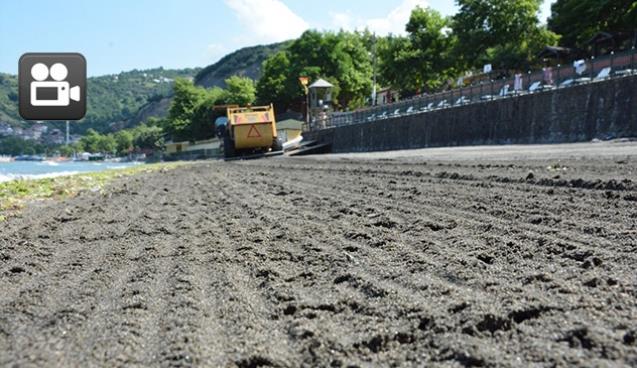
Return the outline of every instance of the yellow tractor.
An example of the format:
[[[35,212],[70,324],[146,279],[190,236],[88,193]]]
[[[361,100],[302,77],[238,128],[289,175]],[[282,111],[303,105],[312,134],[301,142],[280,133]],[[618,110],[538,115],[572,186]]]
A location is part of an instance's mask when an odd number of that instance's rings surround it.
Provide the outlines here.
[[[228,106],[226,110],[226,116],[218,117],[215,122],[215,126],[217,133],[223,140],[224,157],[227,159],[237,157],[246,157],[244,158],[267,156],[283,153],[282,148],[282,144],[278,138],[277,133],[274,109],[272,105],[268,106],[250,106],[244,107]]]

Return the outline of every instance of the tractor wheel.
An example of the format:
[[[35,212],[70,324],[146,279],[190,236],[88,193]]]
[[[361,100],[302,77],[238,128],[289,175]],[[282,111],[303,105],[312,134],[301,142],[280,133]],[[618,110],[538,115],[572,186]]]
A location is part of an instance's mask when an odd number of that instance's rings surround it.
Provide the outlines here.
[[[283,150],[283,143],[281,139],[279,138],[274,138],[273,140],[272,151],[279,151]]]
[[[235,156],[235,151],[234,142],[231,138],[226,135],[223,142],[224,146],[224,158],[231,158]]]

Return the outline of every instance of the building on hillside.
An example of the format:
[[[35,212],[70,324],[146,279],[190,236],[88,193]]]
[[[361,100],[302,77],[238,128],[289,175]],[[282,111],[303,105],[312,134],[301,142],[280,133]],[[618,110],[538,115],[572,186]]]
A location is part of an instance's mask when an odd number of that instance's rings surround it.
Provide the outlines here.
[[[39,141],[41,140],[43,135],[48,131],[48,127],[45,125],[39,124],[35,124],[30,127],[26,129],[23,130],[21,134],[22,139],[27,140]]]
[[[21,138],[25,140],[29,140],[34,141],[40,140],[42,133],[39,131],[28,128],[29,129],[24,129],[21,135]]]
[[[75,134],[71,134],[69,138],[69,143],[71,144],[76,143],[80,141],[82,137],[82,135]]]
[[[32,131],[37,132],[41,135],[47,133],[48,129],[48,126],[41,124],[35,124],[30,127],[30,128]]]
[[[13,127],[13,136],[19,137],[23,137],[22,136],[24,132],[24,129],[20,127]]]
[[[379,106],[380,105],[384,105],[399,101],[399,95],[397,91],[394,91],[389,88],[382,88],[377,92],[376,97],[376,101],[375,105]]]
[[[292,119],[288,119],[278,122],[277,123],[277,134],[278,138],[285,142],[292,140],[300,136],[303,128],[304,122],[298,120]]]
[[[14,131],[10,124],[4,122],[0,122],[0,136],[10,136],[14,134]]]
[[[45,135],[43,139],[46,143],[59,145],[65,143],[65,134],[59,129],[53,129],[46,135]]]

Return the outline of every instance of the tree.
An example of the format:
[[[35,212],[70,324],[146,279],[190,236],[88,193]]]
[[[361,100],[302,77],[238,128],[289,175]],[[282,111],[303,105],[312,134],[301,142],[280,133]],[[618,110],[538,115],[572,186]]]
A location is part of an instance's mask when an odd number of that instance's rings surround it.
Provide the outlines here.
[[[60,156],[61,155],[65,157],[72,157],[75,151],[73,146],[71,145],[63,145],[59,147]]]
[[[90,153],[95,153],[99,152],[99,143],[101,135],[93,129],[88,129],[86,133],[80,140],[81,143],[85,150]]]
[[[85,150],[91,153],[103,153],[112,154],[116,153],[117,147],[117,142],[112,134],[107,135],[103,135],[99,133],[92,129],[89,129],[86,135],[81,138],[80,142]]]
[[[381,84],[405,94],[411,93],[418,90],[423,85],[423,81],[419,76],[412,78],[413,69],[420,69],[416,59],[416,53],[407,37],[395,36],[390,35],[388,38],[379,40],[377,51],[379,61],[378,65],[380,80]]]
[[[163,119],[154,116],[150,116],[145,123],[149,126],[156,126],[160,127],[163,126],[165,122],[164,123]]]
[[[86,151],[86,147],[84,145],[81,140],[71,144],[72,148],[73,148],[74,152],[84,152]]]
[[[97,144],[97,152],[105,153],[110,154],[115,154],[116,152],[117,147],[117,143],[113,135],[109,134],[107,135],[100,135]]]
[[[167,133],[176,141],[190,140],[192,117],[196,108],[205,97],[205,89],[194,86],[192,81],[184,79],[176,79],[174,85],[174,96],[164,127]]]
[[[196,106],[191,119],[190,134],[190,141],[203,140],[211,138],[215,136],[214,124],[214,120],[216,117],[215,105],[227,103],[223,99],[227,97],[227,92],[220,88],[216,87],[205,91],[205,98]]]
[[[297,81],[292,81],[288,74],[291,68],[287,51],[281,51],[274,54],[265,60],[262,66],[262,75],[256,85],[256,93],[259,104],[264,104],[275,103],[275,108],[283,110],[290,104],[292,100],[301,94],[302,90]]]
[[[381,78],[383,82],[407,95],[419,92],[424,88],[431,89],[437,89],[455,73],[455,64],[451,55],[455,40],[448,27],[450,22],[437,11],[427,8],[416,7],[412,12],[409,21],[405,27],[409,37],[391,36],[380,42],[379,49]]]
[[[114,138],[116,142],[116,151],[121,155],[126,155],[132,150],[133,146],[133,134],[128,130],[123,130],[115,133]]]
[[[549,29],[561,35],[561,45],[572,47],[585,48],[587,43],[598,31],[615,32],[624,32],[631,33],[637,31],[637,1],[631,0],[557,0],[552,6],[552,12],[548,22]]]
[[[458,41],[455,55],[464,67],[478,67],[488,63],[494,64],[495,68],[512,69],[518,69],[528,67],[528,63],[544,46],[556,43],[558,39],[556,35],[540,26],[538,18],[539,10],[542,0],[456,0],[460,9],[453,19],[452,27]]]
[[[255,84],[250,78],[234,76],[226,79],[227,91],[217,87],[207,89],[193,85],[191,81],[183,80],[176,80],[173,101],[167,118],[163,120],[162,126],[174,141],[191,141],[207,139],[214,136],[215,105],[224,104],[231,104],[246,105],[255,102]],[[156,120],[148,123],[157,124]]]
[[[164,145],[164,133],[160,127],[153,126],[149,126],[142,124],[135,128],[134,133],[134,140],[133,142],[136,149],[141,150],[159,150],[163,149]]]
[[[260,103],[278,102],[279,109],[286,109],[296,102],[303,101],[303,89],[298,80],[299,76],[306,76],[315,81],[320,77],[331,81],[335,86],[332,96],[334,103],[341,107],[355,107],[360,105],[371,92],[372,70],[371,59],[363,38],[360,34],[341,31],[337,33],[331,32],[320,32],[311,30],[305,32],[301,37],[293,41],[285,50],[271,56],[264,62],[262,76],[257,85],[257,95]]]
[[[0,138],[0,154],[5,155],[37,154],[43,153],[47,147],[34,141],[29,141],[16,137],[6,137],[4,138]]]
[[[220,97],[224,100],[226,104],[235,104],[243,106],[254,103],[256,98],[256,90],[254,81],[247,77],[241,77],[235,75],[225,80],[226,88],[225,94]]]

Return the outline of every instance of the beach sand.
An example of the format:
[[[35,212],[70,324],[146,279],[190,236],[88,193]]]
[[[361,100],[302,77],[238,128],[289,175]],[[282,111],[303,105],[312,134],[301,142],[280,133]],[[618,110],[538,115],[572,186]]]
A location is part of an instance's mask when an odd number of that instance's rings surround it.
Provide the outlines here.
[[[36,202],[0,225],[0,366],[136,366],[287,367],[310,366],[637,366],[637,144],[626,142],[577,145],[444,149],[361,155],[333,155],[232,162],[210,162],[118,179],[101,192],[87,192],[62,202]]]

